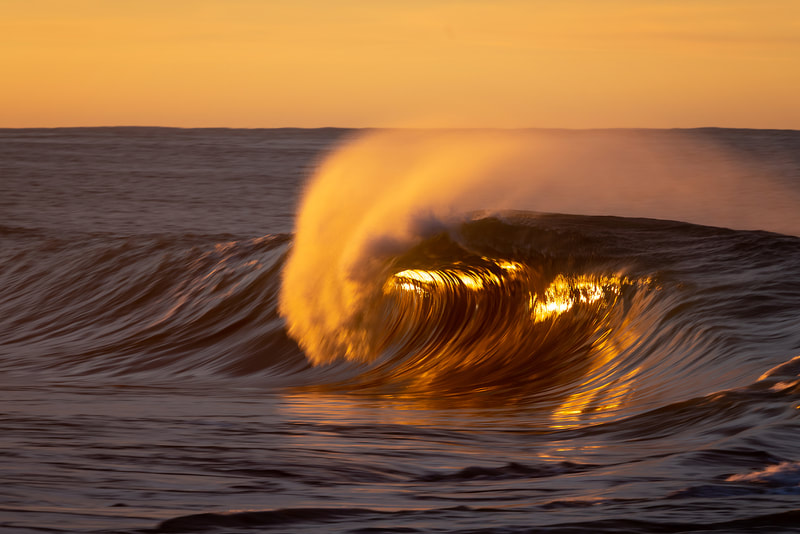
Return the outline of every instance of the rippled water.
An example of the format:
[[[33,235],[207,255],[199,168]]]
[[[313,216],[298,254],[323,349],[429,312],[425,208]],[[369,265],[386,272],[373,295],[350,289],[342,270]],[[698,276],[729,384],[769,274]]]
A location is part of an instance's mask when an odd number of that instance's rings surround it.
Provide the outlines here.
[[[645,532],[799,530],[800,460],[796,451],[800,394],[800,208],[800,133],[789,131],[736,130],[410,134],[323,130],[112,129],[0,130],[0,381],[2,385],[0,523],[4,532]]]

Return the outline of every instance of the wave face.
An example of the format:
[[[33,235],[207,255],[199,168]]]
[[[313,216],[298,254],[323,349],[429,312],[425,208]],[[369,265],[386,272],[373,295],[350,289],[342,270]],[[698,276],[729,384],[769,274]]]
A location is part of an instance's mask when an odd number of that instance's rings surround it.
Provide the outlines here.
[[[345,349],[340,356],[360,362],[344,380],[317,384],[317,388],[369,392],[424,399],[435,404],[525,404],[547,414],[548,424],[556,428],[620,418],[708,393],[747,385],[763,372],[764,338],[770,338],[769,353],[789,355],[798,345],[797,334],[785,328],[796,319],[800,292],[800,280],[795,277],[774,279],[774,271],[787,272],[800,260],[800,239],[781,235],[727,230],[666,221],[509,212],[501,216],[475,219],[429,237],[401,255],[393,257],[380,269],[380,278],[363,297],[353,330],[342,330],[327,350]]]
[[[267,368],[301,368],[306,365],[295,344],[286,338],[276,307],[280,268],[289,235],[277,235],[236,241],[224,236],[158,236],[127,237],[98,234],[82,237],[81,242],[7,228],[2,230],[6,244],[19,249],[6,260],[0,280],[9,288],[0,298],[0,314],[6,318],[0,341],[10,358],[2,358],[0,366],[9,373],[36,372],[51,380],[97,380],[102,378],[167,383],[180,378],[220,377],[252,374]]]
[[[354,362],[358,371],[332,387],[438,397],[501,395],[506,401],[533,403],[550,411],[555,424],[622,415],[740,384],[754,369],[719,367],[726,358],[741,357],[743,338],[757,319],[765,295],[752,284],[763,276],[760,255],[767,253],[773,263],[788,266],[798,258],[796,238],[657,220],[651,216],[739,228],[800,231],[799,203],[792,189],[776,181],[755,192],[747,183],[748,166],[720,146],[675,134],[642,140],[628,132],[601,133],[584,142],[554,133],[394,132],[363,138],[340,151],[322,165],[301,206],[295,240],[283,274],[280,308],[291,334],[314,364],[329,366],[340,360]],[[792,309],[798,286],[785,279],[767,293]],[[751,256],[754,263],[744,279],[742,263],[727,263],[733,254]],[[744,332],[737,317],[750,305],[755,309]],[[543,208],[594,215],[547,215],[530,209]],[[774,330],[773,338],[793,338],[774,326],[758,326]],[[743,203],[770,208],[740,210]],[[713,281],[707,279],[710,268],[717,274]],[[737,289],[737,276],[748,281]]]

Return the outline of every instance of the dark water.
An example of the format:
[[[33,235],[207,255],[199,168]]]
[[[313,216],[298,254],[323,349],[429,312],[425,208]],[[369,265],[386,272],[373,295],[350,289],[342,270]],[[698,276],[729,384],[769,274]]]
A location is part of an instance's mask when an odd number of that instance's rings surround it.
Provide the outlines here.
[[[590,210],[569,215],[519,209],[471,215],[386,255],[359,282],[347,327],[324,327],[329,294],[303,301],[311,319],[302,327],[287,324],[282,277],[294,244],[295,215],[305,184],[322,158],[361,132],[338,130],[192,130],[114,128],[106,129],[0,130],[0,524],[1,532],[449,532],[800,532],[800,336],[800,244],[791,210],[778,223],[732,229],[685,220],[599,216]],[[745,163],[753,192],[780,184],[784,206],[800,193],[800,131],[701,130],[689,132],[635,132],[658,142],[678,143],[688,159],[692,148],[711,141]],[[776,210],[754,193],[735,206],[753,221]],[[558,132],[579,144],[590,133]],[[323,274],[311,270],[302,274],[311,283]]]

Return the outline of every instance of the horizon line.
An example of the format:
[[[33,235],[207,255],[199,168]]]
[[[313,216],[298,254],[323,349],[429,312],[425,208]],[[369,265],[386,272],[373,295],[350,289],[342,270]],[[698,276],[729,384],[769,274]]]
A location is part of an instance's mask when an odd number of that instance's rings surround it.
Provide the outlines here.
[[[0,130],[57,130],[80,129],[163,129],[186,130],[352,130],[468,130],[485,131],[489,130],[506,131],[534,130],[567,131],[627,130],[737,130],[800,131],[800,128],[755,127],[741,126],[681,126],[667,127],[633,126],[589,127],[551,127],[529,126],[510,127],[488,126],[396,126],[262,126],[241,127],[237,126],[176,126],[120,124],[116,125],[49,126],[0,126]]]

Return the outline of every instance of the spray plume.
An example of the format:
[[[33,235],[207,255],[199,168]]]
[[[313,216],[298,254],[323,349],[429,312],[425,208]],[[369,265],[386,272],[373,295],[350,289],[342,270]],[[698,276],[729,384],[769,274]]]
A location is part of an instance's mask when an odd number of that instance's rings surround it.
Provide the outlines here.
[[[453,229],[479,211],[484,216],[506,210],[665,219],[741,229],[758,229],[797,234],[800,229],[799,202],[782,188],[762,179],[755,188],[752,172],[744,162],[707,139],[690,132],[616,131],[386,131],[369,133],[341,147],[323,162],[308,185],[297,216],[295,241],[284,272],[280,308],[292,335],[314,363],[325,363],[341,357],[362,361],[376,356],[365,352],[374,311],[367,306],[389,275],[391,260],[433,234]],[[772,207],[758,212],[746,208],[755,205]]]

